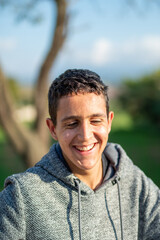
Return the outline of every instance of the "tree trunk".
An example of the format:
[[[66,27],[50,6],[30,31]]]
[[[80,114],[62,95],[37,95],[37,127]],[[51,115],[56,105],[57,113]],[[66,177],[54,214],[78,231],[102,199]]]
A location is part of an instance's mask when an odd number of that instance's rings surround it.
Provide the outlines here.
[[[33,132],[26,128],[17,121],[13,115],[14,111],[13,105],[13,101],[11,101],[11,97],[8,92],[7,82],[3,73],[0,68],[0,123],[8,136],[12,144],[17,152],[22,156],[25,163],[27,167],[33,166],[48,150],[49,142],[49,132],[45,123],[45,119],[47,116],[47,95],[48,81],[49,73],[56,57],[62,46],[64,42],[66,35],[66,26],[67,22],[66,17],[66,9],[67,7],[66,0],[52,0],[53,3],[56,3],[57,9],[56,25],[53,24],[53,33],[51,41],[51,45],[49,49],[48,53],[41,67],[35,90],[35,101],[37,112],[36,130]]]
[[[2,126],[17,152],[22,156],[25,163],[27,167],[33,166],[48,150],[48,146],[43,143],[35,133],[33,133],[17,122],[14,116],[14,114],[13,101],[11,101],[11,97],[8,93],[7,88],[7,82],[4,75],[2,71],[2,69],[0,69],[0,122]]]
[[[35,91],[35,101],[37,112],[37,118],[36,125],[37,131],[40,137],[44,143],[48,142],[48,133],[45,126],[45,119],[47,115],[47,98],[48,80],[50,71],[53,65],[54,61],[64,42],[66,35],[66,27],[67,23],[66,10],[67,7],[66,0],[56,0],[52,2],[54,3],[55,1],[57,8],[57,18],[56,25],[55,27],[53,23],[53,32],[51,44],[50,48],[46,57],[41,67]]]

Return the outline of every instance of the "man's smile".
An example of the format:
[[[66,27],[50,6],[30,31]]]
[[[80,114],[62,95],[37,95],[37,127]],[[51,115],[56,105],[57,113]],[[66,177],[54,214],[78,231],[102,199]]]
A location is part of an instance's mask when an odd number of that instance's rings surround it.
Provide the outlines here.
[[[77,149],[76,150],[83,152],[85,151],[85,152],[89,151],[93,149],[96,143],[93,144],[81,146],[75,146],[73,147]]]

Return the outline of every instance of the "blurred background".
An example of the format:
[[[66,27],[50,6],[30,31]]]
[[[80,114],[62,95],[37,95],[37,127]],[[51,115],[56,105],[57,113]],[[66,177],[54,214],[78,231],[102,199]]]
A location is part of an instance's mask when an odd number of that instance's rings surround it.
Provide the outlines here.
[[[20,172],[33,165],[48,151],[52,141],[44,121],[48,117],[47,104],[47,92],[50,82],[68,68],[86,68],[98,73],[106,84],[109,85],[110,107],[115,113],[112,130],[108,141],[121,144],[133,161],[137,165],[160,187],[160,26],[160,4],[158,0],[124,0],[120,1],[116,0],[23,0],[0,0],[0,189],[3,190],[4,179],[9,175]]]

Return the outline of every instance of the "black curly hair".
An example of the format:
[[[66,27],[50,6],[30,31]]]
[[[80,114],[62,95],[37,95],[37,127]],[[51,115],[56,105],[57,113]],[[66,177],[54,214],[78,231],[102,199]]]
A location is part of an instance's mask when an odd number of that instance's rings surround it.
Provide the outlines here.
[[[107,117],[109,113],[109,105],[108,90],[108,86],[105,85],[100,78],[100,76],[94,72],[84,69],[69,69],[62,74],[53,81],[49,89],[48,96],[48,101],[49,113],[55,127],[57,122],[56,122],[58,103],[60,98],[64,96],[81,93],[83,94],[86,93],[94,93],[98,95],[102,94],[104,96],[106,104],[106,107]]]

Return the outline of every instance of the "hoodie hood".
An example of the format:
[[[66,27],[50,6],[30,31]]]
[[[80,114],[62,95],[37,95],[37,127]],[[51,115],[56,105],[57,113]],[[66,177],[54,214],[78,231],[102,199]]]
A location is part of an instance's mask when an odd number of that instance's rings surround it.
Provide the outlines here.
[[[63,157],[61,149],[59,143],[52,145],[49,152],[41,159],[41,161],[36,164],[36,167],[40,167],[56,178],[66,183],[75,187],[77,187],[77,184],[75,184],[75,180],[79,180],[70,170],[66,162]],[[107,161],[107,168],[105,172],[104,181],[106,181],[113,178],[119,171],[119,167],[121,164],[122,149],[119,145],[111,143],[108,143],[105,148],[103,153],[102,156],[103,161]],[[87,193],[90,188],[88,187],[83,187],[85,188],[84,190],[82,186],[82,190],[87,191]],[[84,186],[86,184],[80,183]]]

